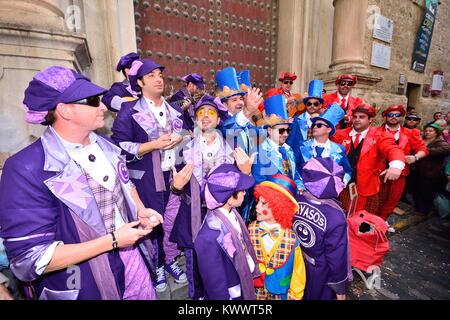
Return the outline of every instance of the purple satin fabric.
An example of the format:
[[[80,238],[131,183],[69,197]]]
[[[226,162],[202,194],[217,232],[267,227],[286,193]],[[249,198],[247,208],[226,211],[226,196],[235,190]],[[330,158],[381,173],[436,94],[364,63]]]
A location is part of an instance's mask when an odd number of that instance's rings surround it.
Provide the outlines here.
[[[191,177],[190,183],[191,197],[191,226],[192,238],[192,242],[194,242],[200,230],[202,222],[201,213],[201,202],[202,204],[200,193],[200,186],[197,181],[195,177]]]
[[[48,111],[35,111],[31,110],[25,106],[23,106],[26,112],[25,119],[26,122],[32,124],[38,124],[42,123],[45,119],[48,113]]]
[[[168,264],[172,262],[180,253],[178,249],[177,244],[170,241],[170,236],[172,232],[173,227],[180,208],[181,200],[180,196],[175,195],[171,192],[164,214],[164,223],[163,221],[164,238],[163,242],[165,255],[165,263]]]
[[[157,192],[161,192],[166,191],[165,182],[161,166],[161,160],[160,151],[156,150],[152,152],[152,161],[155,186]]]

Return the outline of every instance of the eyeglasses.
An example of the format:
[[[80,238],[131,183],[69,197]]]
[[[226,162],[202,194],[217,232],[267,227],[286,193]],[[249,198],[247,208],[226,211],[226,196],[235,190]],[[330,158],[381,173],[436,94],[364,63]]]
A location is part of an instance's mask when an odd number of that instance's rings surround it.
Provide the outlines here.
[[[291,129],[289,128],[282,128],[278,129],[279,134],[281,135],[285,133],[286,132],[288,134],[290,134]]]
[[[416,122],[420,121],[420,119],[414,118],[412,118],[406,117],[405,120],[410,121],[418,121]]]
[[[306,106],[313,106],[317,107],[320,106],[320,102],[316,102],[312,103],[313,102],[308,102],[307,101]]]
[[[70,104],[74,104],[87,105],[93,107],[99,107],[100,105],[101,99],[100,101],[100,96],[93,96],[91,97],[90,97],[78,100],[70,103]]]
[[[353,86],[353,81],[347,81],[343,80],[345,81],[340,81],[340,85],[343,86]]]
[[[314,123],[312,126],[313,129],[315,127],[319,128],[319,129],[323,127],[330,128],[329,126],[323,123]]]
[[[396,117],[394,118],[398,118],[402,116],[400,113],[389,113],[388,112],[387,117],[391,118]]]
[[[286,81],[282,82],[286,85],[290,84],[288,85],[293,85],[294,82],[292,81]]]
[[[196,116],[197,114],[197,118],[203,118],[206,114],[210,117],[216,117],[217,115],[217,111],[213,109],[210,109],[206,110],[205,108],[201,108],[201,109],[197,111]]]

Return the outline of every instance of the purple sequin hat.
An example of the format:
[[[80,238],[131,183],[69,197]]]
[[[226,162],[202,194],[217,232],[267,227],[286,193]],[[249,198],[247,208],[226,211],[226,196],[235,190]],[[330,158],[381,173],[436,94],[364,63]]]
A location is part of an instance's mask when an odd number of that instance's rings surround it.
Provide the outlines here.
[[[197,113],[197,112],[202,106],[207,105],[214,107],[217,111],[220,119],[222,120],[220,121],[225,121],[228,117],[228,108],[224,105],[222,103],[220,98],[207,95],[204,95],[199,101],[194,108],[194,112]]]
[[[345,174],[343,168],[330,158],[313,158],[305,164],[302,170],[302,176],[303,182],[307,190],[317,198],[324,199],[337,198],[338,196],[344,188],[343,178]]]
[[[119,72],[126,68],[130,69],[134,61],[140,59],[140,57],[137,53],[133,52],[131,52],[126,55],[122,56],[119,61],[116,67],[116,70]]]
[[[251,188],[255,183],[254,178],[240,172],[235,165],[229,164],[222,164],[213,168],[212,168],[206,178],[202,187],[202,195],[209,210],[213,210],[224,205],[230,197],[237,192]]]
[[[181,79],[187,83],[189,83],[190,82],[197,86],[200,90],[204,90],[205,86],[203,77],[200,75],[196,73],[191,73],[193,74],[188,74]]]
[[[165,68],[164,66],[157,64],[153,61],[149,59],[144,59],[146,60],[137,60],[133,61],[132,65],[128,73],[129,81],[130,81],[131,89],[137,92],[141,91],[139,86],[138,85],[137,80],[150,73],[156,69],[160,69],[162,73],[163,72]]]
[[[26,120],[28,123],[37,124],[44,122],[45,118],[49,111],[53,109],[60,103],[69,103],[90,97],[104,94],[107,90],[92,83],[89,79],[69,68],[58,66],[52,66],[36,74],[25,91],[25,96],[23,101],[26,114]]]

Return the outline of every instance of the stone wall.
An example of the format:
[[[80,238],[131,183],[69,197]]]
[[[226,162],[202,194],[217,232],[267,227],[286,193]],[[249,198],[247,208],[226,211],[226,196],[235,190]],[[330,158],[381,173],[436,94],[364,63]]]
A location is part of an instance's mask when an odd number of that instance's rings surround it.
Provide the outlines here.
[[[370,66],[372,46],[373,41],[386,44],[373,38],[373,29],[369,27],[366,30],[364,52],[364,61],[371,71],[384,79],[373,87],[373,91],[367,91],[364,96],[365,100],[376,103],[383,107],[393,104],[400,103],[407,104],[406,87],[399,84],[400,73],[406,76],[406,83],[418,84],[417,89],[410,96],[410,102],[423,117],[423,124],[432,118],[432,114],[439,110],[450,110],[450,88],[448,80],[450,76],[450,5],[448,1],[442,1],[437,10],[436,21],[425,73],[419,73],[411,70],[412,55],[416,39],[416,35],[422,20],[424,9],[422,1],[414,0],[370,0],[367,12],[368,26],[370,26],[370,20],[373,13],[377,12],[393,21],[394,25],[393,40],[391,44],[391,64],[388,70],[381,68]],[[437,97],[422,97],[422,89],[424,84],[431,84],[433,70],[443,70],[445,83],[443,93]]]

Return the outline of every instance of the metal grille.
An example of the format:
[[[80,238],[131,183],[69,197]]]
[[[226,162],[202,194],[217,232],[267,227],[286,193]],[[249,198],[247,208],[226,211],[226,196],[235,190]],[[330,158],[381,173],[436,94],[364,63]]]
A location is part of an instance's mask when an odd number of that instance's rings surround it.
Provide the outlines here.
[[[278,0],[253,1],[249,0],[192,0],[188,1],[168,0],[158,0],[150,1],[134,0],[137,41],[138,52],[144,58],[150,58],[159,63],[166,66],[165,76],[166,80],[166,93],[170,94],[181,86],[181,78],[184,74],[195,72],[201,74],[207,82],[207,91],[213,91],[215,83],[214,78],[216,71],[229,66],[235,67],[237,71],[249,68],[254,85],[266,90],[275,83],[276,63]]]

